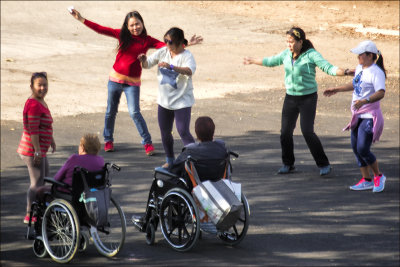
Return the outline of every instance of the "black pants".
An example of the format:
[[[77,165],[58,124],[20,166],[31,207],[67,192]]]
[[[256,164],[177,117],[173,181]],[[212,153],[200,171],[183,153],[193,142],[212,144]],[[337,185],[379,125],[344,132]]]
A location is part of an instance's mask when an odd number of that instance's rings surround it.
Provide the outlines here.
[[[299,114],[300,114],[300,123],[302,134],[313,157],[318,167],[323,167],[329,165],[329,161],[325,153],[321,143],[314,131],[314,124],[318,97],[317,93],[301,96],[293,96],[286,94],[282,110],[281,131],[280,139],[282,151],[282,158],[283,164],[291,166],[294,165],[295,159],[294,155],[293,134]]]

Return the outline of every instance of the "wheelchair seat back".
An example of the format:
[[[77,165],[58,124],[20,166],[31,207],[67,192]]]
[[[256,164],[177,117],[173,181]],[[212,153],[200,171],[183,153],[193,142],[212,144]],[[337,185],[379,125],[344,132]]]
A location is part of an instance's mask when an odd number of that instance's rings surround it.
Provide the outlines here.
[[[83,224],[87,219],[87,215],[84,204],[79,201],[81,195],[85,188],[83,179],[85,179],[88,187],[91,188],[101,189],[106,187],[109,183],[108,178],[108,171],[106,167],[98,171],[90,172],[83,168],[78,166],[74,168],[74,173],[72,183],[72,193],[71,191],[72,199],[71,203],[77,211],[78,216]]]
[[[194,163],[194,167],[195,167],[200,180],[203,181],[209,180],[213,181],[218,180],[222,178],[225,178],[226,175],[227,161],[226,159],[201,159],[203,160],[198,160]]]

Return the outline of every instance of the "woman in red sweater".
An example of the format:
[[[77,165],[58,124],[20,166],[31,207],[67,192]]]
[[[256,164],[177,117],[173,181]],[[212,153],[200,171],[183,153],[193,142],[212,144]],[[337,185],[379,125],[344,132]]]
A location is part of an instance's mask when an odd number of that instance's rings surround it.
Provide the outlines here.
[[[146,154],[150,156],[154,154],[154,148],[152,144],[151,136],[149,132],[145,121],[140,111],[140,94],[141,76],[142,68],[138,56],[147,52],[151,48],[158,49],[165,46],[164,43],[148,35],[141,15],[136,11],[129,12],[126,16],[121,29],[114,29],[102,26],[83,18],[76,9],[72,9],[71,13],[73,17],[98,33],[118,39],[118,51],[114,65],[109,75],[107,108],[105,116],[105,123],[103,135],[105,143],[104,147],[105,151],[114,151],[113,136],[115,120],[121,95],[123,91],[126,96],[129,113],[135,124],[138,131],[141,136]],[[202,42],[202,38],[194,35],[191,40],[191,45]]]
[[[26,215],[24,219],[24,223],[28,223],[30,214],[31,206],[36,196],[37,189],[44,184],[44,177],[49,175],[49,166],[46,154],[50,146],[53,153],[56,149],[56,145],[53,136],[53,131],[52,126],[53,120],[49,109],[44,99],[48,91],[48,85],[47,74],[43,72],[32,73],[30,88],[31,87],[32,94],[26,102],[23,112],[23,133],[17,151],[27,166],[30,178],[30,186],[27,193],[27,200]],[[35,222],[34,217],[31,221]]]

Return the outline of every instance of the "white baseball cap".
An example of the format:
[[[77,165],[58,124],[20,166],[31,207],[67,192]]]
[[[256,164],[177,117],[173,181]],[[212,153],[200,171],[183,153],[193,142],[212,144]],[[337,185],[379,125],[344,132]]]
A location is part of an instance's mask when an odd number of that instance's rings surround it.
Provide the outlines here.
[[[376,46],[372,41],[368,40],[360,43],[357,47],[350,50],[352,53],[357,54],[362,54],[366,52],[370,52],[376,54],[378,54],[378,50]]]

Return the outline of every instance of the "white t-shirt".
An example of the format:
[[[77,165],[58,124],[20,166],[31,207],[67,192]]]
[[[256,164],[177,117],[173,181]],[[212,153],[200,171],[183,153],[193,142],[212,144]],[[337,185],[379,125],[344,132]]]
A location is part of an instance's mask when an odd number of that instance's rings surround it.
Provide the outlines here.
[[[385,90],[385,75],[381,68],[374,63],[367,68],[363,69],[362,65],[358,65],[356,69],[355,74],[353,81],[353,89],[354,87],[352,102],[351,106],[354,106],[355,101],[365,99],[373,94],[377,91],[381,90]],[[361,114],[360,117],[365,118],[372,118],[372,115],[368,114]]]
[[[190,107],[194,104],[194,98],[192,80],[192,76],[180,74],[168,68],[158,68],[157,74],[157,78],[159,82],[159,93],[157,103],[161,106],[167,109],[174,110]],[[193,76],[196,70],[196,63],[194,58],[190,51],[186,50],[172,58],[167,47],[159,49],[147,58],[148,69],[161,62],[165,62],[178,67],[190,67]]]

